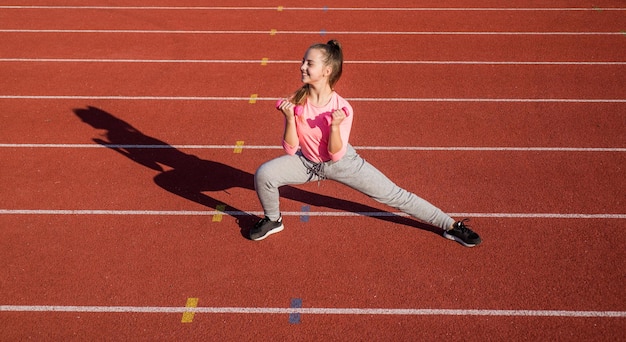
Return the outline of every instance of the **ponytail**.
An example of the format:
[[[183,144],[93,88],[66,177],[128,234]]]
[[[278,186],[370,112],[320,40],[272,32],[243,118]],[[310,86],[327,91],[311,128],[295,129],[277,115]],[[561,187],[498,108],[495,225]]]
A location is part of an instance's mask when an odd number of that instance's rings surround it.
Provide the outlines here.
[[[295,92],[292,96],[291,102],[292,102],[297,105],[304,105],[304,104],[309,93],[309,85],[305,84]]]
[[[335,84],[338,82],[342,74],[343,58],[343,54],[341,44],[336,40],[329,40],[326,44],[320,43],[311,45],[308,49],[318,49],[324,52],[325,56],[324,63],[331,66],[332,71],[329,77],[329,86],[334,89]],[[302,105],[304,104],[309,93],[309,85],[305,84],[292,95],[292,102],[298,105]]]
[[[327,42],[326,46],[328,46],[326,63],[331,66],[333,70],[329,78],[329,82],[332,89],[334,86],[339,80],[342,74],[343,56],[342,48],[340,44],[337,40],[331,40]]]

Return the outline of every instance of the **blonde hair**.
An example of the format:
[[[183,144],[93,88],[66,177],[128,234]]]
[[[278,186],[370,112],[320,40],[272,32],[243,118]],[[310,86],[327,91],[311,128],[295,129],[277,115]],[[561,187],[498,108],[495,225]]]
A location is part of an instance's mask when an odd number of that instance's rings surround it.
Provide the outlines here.
[[[324,53],[325,57],[323,61],[326,66],[331,66],[332,70],[329,79],[329,84],[332,89],[340,78],[342,73],[343,57],[342,49],[340,43],[336,40],[331,40],[326,43],[319,43],[311,45],[308,49],[316,49],[320,50]],[[304,104],[309,93],[309,85],[307,83],[293,93],[292,97],[292,102],[299,105]]]

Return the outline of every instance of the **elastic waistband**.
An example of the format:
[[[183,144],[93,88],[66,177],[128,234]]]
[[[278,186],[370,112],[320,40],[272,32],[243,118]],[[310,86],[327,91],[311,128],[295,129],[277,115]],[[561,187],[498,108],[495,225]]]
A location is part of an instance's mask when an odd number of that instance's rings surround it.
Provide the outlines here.
[[[338,162],[340,160],[335,161],[331,160],[326,161],[318,162],[313,161],[304,156],[301,151],[298,151],[299,156],[304,160],[305,160],[311,164],[318,164],[331,165]],[[347,146],[346,156],[356,152],[353,147],[349,144]]]

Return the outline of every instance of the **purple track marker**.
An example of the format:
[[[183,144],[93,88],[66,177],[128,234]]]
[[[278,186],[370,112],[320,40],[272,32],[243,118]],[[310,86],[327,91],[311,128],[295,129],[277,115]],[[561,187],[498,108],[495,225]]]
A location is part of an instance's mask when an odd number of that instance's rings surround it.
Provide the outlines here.
[[[294,312],[289,314],[289,323],[292,324],[299,324],[301,321],[301,314],[298,312]],[[302,308],[302,299],[300,298],[293,298],[292,300],[291,298],[291,303],[290,308]]]

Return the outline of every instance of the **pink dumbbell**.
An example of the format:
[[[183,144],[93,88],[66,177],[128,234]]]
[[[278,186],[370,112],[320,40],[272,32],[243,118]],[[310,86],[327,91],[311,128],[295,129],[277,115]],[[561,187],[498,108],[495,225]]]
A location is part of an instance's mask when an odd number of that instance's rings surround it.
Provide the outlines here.
[[[299,105],[296,105],[294,109],[294,112],[295,116],[299,116],[301,113],[302,115],[303,107]],[[280,99],[276,102],[275,108],[276,106],[276,109],[280,110],[280,105],[286,100]]]
[[[328,114],[330,115],[326,115],[325,118],[326,120],[328,125],[330,125],[332,121],[332,114]],[[345,107],[342,108],[347,118],[350,115],[348,109]]]

